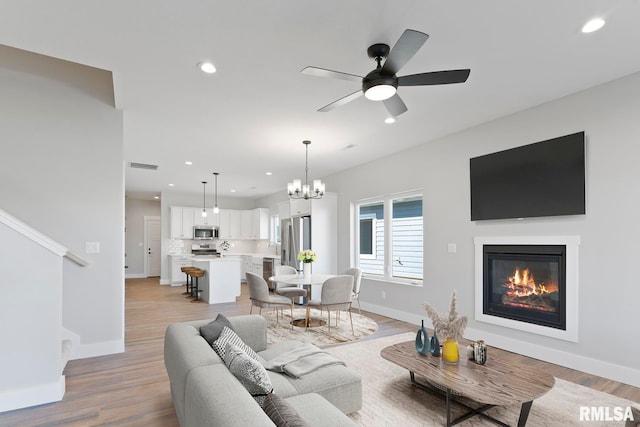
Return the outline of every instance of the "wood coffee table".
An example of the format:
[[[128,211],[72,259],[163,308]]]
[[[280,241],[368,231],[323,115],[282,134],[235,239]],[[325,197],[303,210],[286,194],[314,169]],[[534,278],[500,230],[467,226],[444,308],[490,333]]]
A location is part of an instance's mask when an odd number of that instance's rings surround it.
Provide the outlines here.
[[[520,364],[507,363],[498,352],[490,352],[485,365],[480,365],[463,357],[461,352],[460,362],[455,365],[445,364],[440,357],[430,355],[424,356],[417,353],[414,341],[392,345],[381,350],[381,356],[397,365],[409,370],[411,382],[419,388],[446,396],[446,426],[452,426],[473,416],[478,415],[490,420],[499,425],[508,425],[484,413],[493,406],[504,406],[522,403],[518,426],[525,426],[534,399],[544,395],[554,386],[555,380],[553,376],[545,372]],[[451,401],[460,404],[471,411],[451,421]],[[481,404],[478,408],[474,408],[459,400],[459,396]],[[420,375],[436,386],[416,381],[415,374]]]

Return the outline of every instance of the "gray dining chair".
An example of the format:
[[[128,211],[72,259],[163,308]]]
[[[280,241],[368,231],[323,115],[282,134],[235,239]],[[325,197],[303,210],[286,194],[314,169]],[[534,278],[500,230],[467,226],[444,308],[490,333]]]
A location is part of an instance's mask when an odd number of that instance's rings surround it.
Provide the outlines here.
[[[246,277],[251,305],[250,313],[251,315],[254,306],[259,307],[259,314],[261,314],[263,308],[272,308],[276,310],[277,323],[279,323],[279,318],[280,314],[277,309],[286,306],[290,307],[291,317],[293,321],[293,303],[291,299],[280,295],[270,295],[269,292],[268,286],[264,278],[256,274],[247,271]],[[293,325],[290,326],[293,330]]]
[[[359,314],[361,315],[361,310],[359,298],[361,281],[362,275],[362,270],[359,268],[350,268],[341,273],[343,275],[349,275],[353,276],[354,280],[353,288],[352,293],[352,300],[354,297],[357,301]]]
[[[348,311],[350,318],[352,332],[355,336],[352,319],[351,308],[352,302],[353,276],[349,275],[338,275],[325,280],[322,286],[321,295],[319,300],[311,300],[307,302],[309,307],[315,307],[321,309],[326,309],[328,313],[328,333],[331,334],[331,311],[335,311],[336,327],[338,323],[338,315],[340,311]]]
[[[305,298],[307,294],[306,290],[295,285],[288,284],[275,282],[274,285],[274,289],[276,294],[284,296],[288,298],[293,302],[302,303],[301,298]],[[292,274],[297,274],[298,272],[295,268],[287,265],[275,266],[274,270],[275,276],[281,275]]]

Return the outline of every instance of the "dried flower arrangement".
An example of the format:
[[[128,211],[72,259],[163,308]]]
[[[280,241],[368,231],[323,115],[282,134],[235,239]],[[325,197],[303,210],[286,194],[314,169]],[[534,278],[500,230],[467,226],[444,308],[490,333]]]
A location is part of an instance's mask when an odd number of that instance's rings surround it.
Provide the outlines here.
[[[428,304],[426,303],[422,303],[424,308],[431,319],[435,332],[442,337],[451,339],[458,341],[462,339],[464,331],[467,325],[468,320],[467,316],[463,316],[459,317],[456,308],[456,295],[455,290],[452,292],[452,296],[448,315],[439,313]]]

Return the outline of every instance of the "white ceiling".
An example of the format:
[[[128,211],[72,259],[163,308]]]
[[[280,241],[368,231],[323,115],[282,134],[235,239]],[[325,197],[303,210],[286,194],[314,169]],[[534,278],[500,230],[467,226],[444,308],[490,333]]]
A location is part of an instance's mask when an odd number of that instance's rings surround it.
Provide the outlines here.
[[[310,179],[322,177],[551,100],[639,71],[640,0],[512,0],[318,1],[296,0],[244,1],[40,0],[2,0],[0,7],[0,43],[6,45],[113,71],[116,106],[124,111],[125,161],[160,165],[157,171],[126,169],[126,190],[129,197],[145,198],[168,191],[201,193],[203,179],[213,183],[212,171],[220,172],[219,194],[255,198],[285,190],[287,181],[304,177],[304,139],[309,139]],[[399,88],[398,92],[409,109],[392,126],[383,123],[388,114],[382,104],[361,98],[332,112],[320,113],[315,110],[358,89],[358,83],[307,76],[299,71],[309,65],[365,76],[376,64],[366,56],[366,48],[375,42],[393,45],[407,27],[430,34],[430,38],[398,75],[470,67],[471,74],[466,84]],[[598,16],[607,20],[607,26],[595,33],[584,35],[579,30],[588,19]],[[202,60],[211,60],[219,70],[213,75],[202,74],[195,65]]]

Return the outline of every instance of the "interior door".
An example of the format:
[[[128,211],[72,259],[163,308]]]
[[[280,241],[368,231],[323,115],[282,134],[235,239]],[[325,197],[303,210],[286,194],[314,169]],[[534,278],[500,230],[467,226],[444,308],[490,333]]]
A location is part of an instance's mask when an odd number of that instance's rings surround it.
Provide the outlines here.
[[[146,259],[145,272],[147,277],[158,277],[161,273],[161,236],[160,219],[145,219],[145,235],[146,244],[145,242]]]

